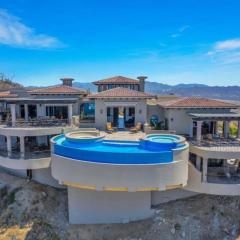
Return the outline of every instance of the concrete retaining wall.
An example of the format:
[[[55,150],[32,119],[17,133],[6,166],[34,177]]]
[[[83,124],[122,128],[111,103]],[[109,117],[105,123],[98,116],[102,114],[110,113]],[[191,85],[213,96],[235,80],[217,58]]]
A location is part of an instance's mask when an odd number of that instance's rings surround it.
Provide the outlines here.
[[[69,222],[72,224],[85,224],[124,223],[128,222],[147,218],[152,216],[153,212],[151,209],[151,192],[139,192],[135,193],[121,192],[102,192],[87,190],[81,190],[76,188],[68,187],[68,195],[69,217]]]

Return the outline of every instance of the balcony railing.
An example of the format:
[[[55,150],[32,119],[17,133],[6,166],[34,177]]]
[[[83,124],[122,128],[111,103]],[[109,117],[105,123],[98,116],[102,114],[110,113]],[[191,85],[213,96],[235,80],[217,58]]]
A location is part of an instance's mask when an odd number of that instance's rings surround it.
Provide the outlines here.
[[[47,158],[51,156],[51,152],[50,150],[36,151],[26,152],[24,153],[24,157],[22,157],[20,152],[15,150],[11,152],[9,152],[6,150],[0,150],[0,156],[13,159],[26,159],[24,160],[30,159],[34,159]]]
[[[68,119],[54,119],[40,118],[36,118],[38,119],[28,120],[30,121],[25,121],[21,119],[22,120],[16,120],[15,124],[14,126],[12,125],[12,121],[6,121],[1,123],[1,125],[5,125],[8,127],[44,127],[59,126],[66,126],[68,123],[69,122]]]
[[[207,178],[207,182],[211,183],[228,184],[240,184],[240,167],[237,163],[236,165],[232,165],[231,167],[208,167]]]
[[[214,148],[227,148],[229,147],[234,148],[232,147],[240,148],[240,143],[239,139],[229,138],[227,139],[219,139],[203,140],[199,141],[191,139],[189,140],[190,144],[194,145],[195,146],[203,147]]]

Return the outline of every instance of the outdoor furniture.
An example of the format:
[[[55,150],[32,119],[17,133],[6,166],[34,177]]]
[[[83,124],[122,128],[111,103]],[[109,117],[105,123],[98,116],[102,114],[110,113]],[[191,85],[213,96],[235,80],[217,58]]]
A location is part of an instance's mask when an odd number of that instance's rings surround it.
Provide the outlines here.
[[[209,141],[213,141],[213,139],[212,134],[207,134],[207,140]]]
[[[135,133],[141,130],[142,126],[143,125],[139,122],[138,122],[135,127],[131,128],[130,127],[130,132]]]
[[[114,130],[112,126],[112,123],[111,122],[107,122],[106,129],[106,130],[108,133],[112,133]]]

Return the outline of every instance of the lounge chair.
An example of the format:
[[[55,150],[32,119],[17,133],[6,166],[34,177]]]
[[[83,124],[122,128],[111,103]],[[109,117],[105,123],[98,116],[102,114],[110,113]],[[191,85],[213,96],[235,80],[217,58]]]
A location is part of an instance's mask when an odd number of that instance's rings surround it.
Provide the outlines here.
[[[141,130],[142,126],[143,125],[139,122],[138,122],[135,127],[131,128],[130,127],[130,132],[135,133]]]
[[[107,122],[106,129],[106,130],[108,133],[112,133],[114,130],[112,127],[112,123],[111,122]]]

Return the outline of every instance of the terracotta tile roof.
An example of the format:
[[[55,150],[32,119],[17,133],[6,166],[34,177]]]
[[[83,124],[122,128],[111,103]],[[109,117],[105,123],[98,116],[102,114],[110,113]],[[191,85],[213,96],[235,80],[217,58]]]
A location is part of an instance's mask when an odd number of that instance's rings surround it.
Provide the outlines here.
[[[9,91],[3,91],[5,92],[0,92],[0,98],[5,98],[14,97],[18,97],[18,95],[16,94],[14,94]]]
[[[236,108],[237,106],[237,105],[227,102],[219,100],[210,99],[206,98],[194,97],[186,97],[184,98],[183,98],[175,100],[163,102],[159,102],[158,105],[168,108]]]
[[[48,94],[46,95],[53,94],[72,94],[76,95],[81,94],[85,94],[87,93],[86,90],[85,90],[78,88],[71,87],[69,86],[62,85],[60,86],[56,86],[43,88],[33,89],[35,90],[31,90],[28,92],[32,95],[39,94]]]
[[[129,78],[121,76],[117,76],[109,78],[101,80],[99,80],[92,83],[96,85],[101,84],[139,84],[139,80]]]
[[[91,98],[144,98],[148,99],[156,97],[154,95],[150,95],[150,94],[134,90],[131,90],[127,88],[118,87],[108,90],[104,91],[94,94],[89,95],[88,97]]]

